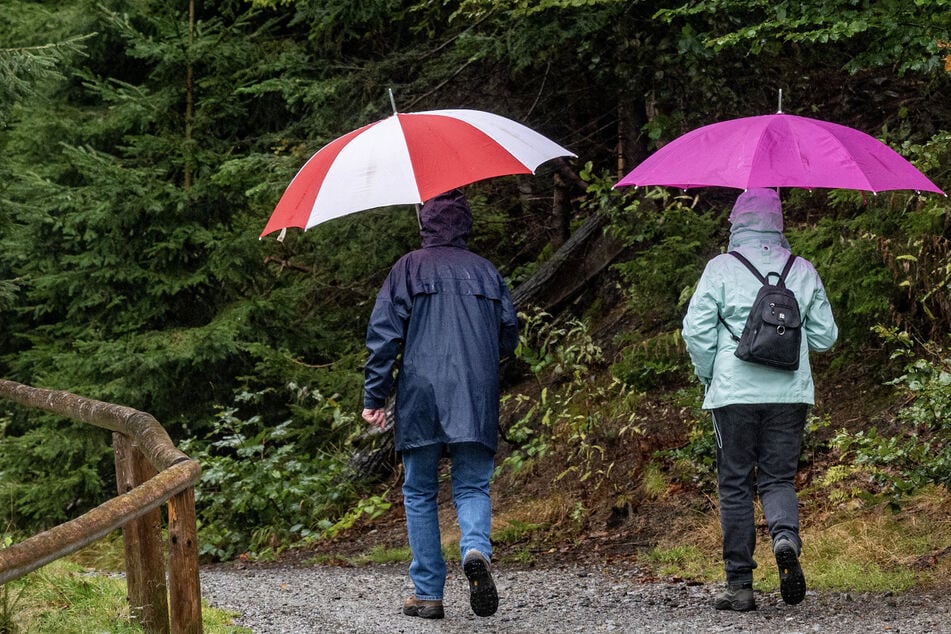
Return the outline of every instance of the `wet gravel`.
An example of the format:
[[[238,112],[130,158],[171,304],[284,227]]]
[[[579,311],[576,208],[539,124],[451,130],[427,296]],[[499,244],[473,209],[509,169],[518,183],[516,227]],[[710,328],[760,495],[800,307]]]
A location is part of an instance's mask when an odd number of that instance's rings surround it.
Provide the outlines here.
[[[794,633],[951,633],[951,596],[947,593],[846,593],[809,591],[803,604],[787,607],[776,592],[756,592],[757,611],[748,613],[721,612],[711,607],[719,586],[695,585],[678,581],[645,581],[643,573],[633,568],[578,565],[527,569],[495,569],[494,574],[500,597],[500,609],[493,617],[477,618],[469,610],[466,580],[457,566],[448,573],[445,601],[446,619],[430,621],[401,615],[402,599],[412,592],[404,564],[357,567],[309,566],[266,567],[222,565],[201,569],[202,594],[211,605],[239,613],[234,623],[259,634],[344,633],[351,634],[406,633],[522,633],[526,634],[592,632],[647,633],[707,632]]]

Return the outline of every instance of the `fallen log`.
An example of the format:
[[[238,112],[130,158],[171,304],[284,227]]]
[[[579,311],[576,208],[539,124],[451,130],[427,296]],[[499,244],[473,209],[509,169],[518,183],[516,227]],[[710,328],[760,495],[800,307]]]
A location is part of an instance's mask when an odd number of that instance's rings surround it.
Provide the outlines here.
[[[601,216],[596,214],[589,217],[556,252],[549,260],[542,264],[530,278],[513,290],[512,299],[518,309],[534,306],[548,312],[555,312],[581,291],[608,266],[615,260],[625,247],[622,241],[606,234],[603,229],[607,221]]]

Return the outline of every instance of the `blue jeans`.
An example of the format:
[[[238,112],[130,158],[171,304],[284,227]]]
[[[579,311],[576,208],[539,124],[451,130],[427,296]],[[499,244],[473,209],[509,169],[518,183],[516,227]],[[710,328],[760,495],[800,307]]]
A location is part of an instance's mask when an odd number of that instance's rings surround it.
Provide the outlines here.
[[[754,496],[759,494],[770,535],[774,542],[781,537],[789,538],[796,549],[800,550],[798,502],[794,484],[800,453],[802,437],[808,406],[804,404],[759,404],[755,405],[733,405],[713,410],[714,423],[717,436],[717,468],[720,511],[723,536],[723,555],[728,584],[752,584],[756,535],[754,520]]]
[[[451,463],[452,495],[461,534],[460,553],[462,557],[470,550],[478,550],[489,560],[491,556],[490,532],[491,526],[491,507],[489,485],[494,469],[494,452],[479,443],[452,443],[448,445],[436,444],[403,451],[404,480],[403,491],[408,536],[413,559],[409,569],[410,577],[414,584],[416,598],[423,600],[442,600],[446,575],[446,565],[442,554],[437,502],[439,485],[438,468],[444,449],[448,447]]]

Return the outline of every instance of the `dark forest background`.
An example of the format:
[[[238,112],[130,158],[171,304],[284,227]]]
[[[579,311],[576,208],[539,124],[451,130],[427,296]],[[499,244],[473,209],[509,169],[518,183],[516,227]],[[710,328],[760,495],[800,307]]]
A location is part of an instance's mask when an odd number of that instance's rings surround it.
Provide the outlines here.
[[[3,0],[0,46],[0,377],[142,409],[156,416],[205,470],[198,497],[204,555],[220,559],[327,535],[388,507],[387,489],[352,472],[355,447],[365,441],[360,415],[366,317],[389,265],[419,243],[412,207],[384,209],[349,216],[305,232],[291,229],[283,242],[259,235],[284,188],[309,155],[338,136],[391,113],[390,89],[401,112],[467,107],[491,111],[531,126],[579,156],[544,164],[535,176],[499,178],[465,188],[477,218],[471,248],[496,263],[522,302],[523,344],[505,368],[505,424],[512,442],[499,469],[528,474],[533,460],[553,461],[586,500],[600,493],[616,509],[648,462],[704,464],[698,396],[677,332],[686,300],[707,259],[722,247],[735,190],[612,190],[611,184],[662,144],[695,127],[725,119],[776,112],[781,89],[783,111],[847,124],[884,140],[943,188],[951,191],[951,5],[945,0],[692,1],[674,9],[666,2],[601,0],[483,0],[41,1]],[[815,263],[827,286],[843,334],[835,353],[817,364],[822,377],[884,387],[882,426],[861,424],[826,439],[821,451],[863,465],[880,495],[897,497],[927,483],[951,483],[947,336],[951,322],[951,204],[934,194],[783,191],[789,238],[798,252]],[[54,524],[110,498],[115,485],[107,433],[4,405],[0,411],[0,490],[6,523],[23,531]],[[553,265],[581,230],[601,236],[581,258],[564,293],[545,293],[568,274]],[[637,446],[643,459],[625,471],[607,469],[607,446],[622,454]],[[662,435],[650,433],[646,406],[659,402],[674,414]],[[845,404],[828,408],[823,429],[846,427]],[[527,281],[544,289],[518,295]]]

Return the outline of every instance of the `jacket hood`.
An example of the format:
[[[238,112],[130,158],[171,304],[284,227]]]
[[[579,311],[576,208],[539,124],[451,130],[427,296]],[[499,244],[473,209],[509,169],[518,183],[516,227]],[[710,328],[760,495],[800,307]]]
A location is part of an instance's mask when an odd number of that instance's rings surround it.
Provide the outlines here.
[[[730,250],[743,244],[760,243],[776,243],[788,248],[788,244],[783,233],[784,228],[782,210],[779,194],[774,189],[762,188],[751,188],[742,193],[738,198],[729,217],[731,225],[730,242]]]
[[[466,248],[472,225],[472,215],[471,210],[462,192],[457,189],[439,195],[425,202],[419,211],[420,227],[420,233],[423,247],[450,246]]]

